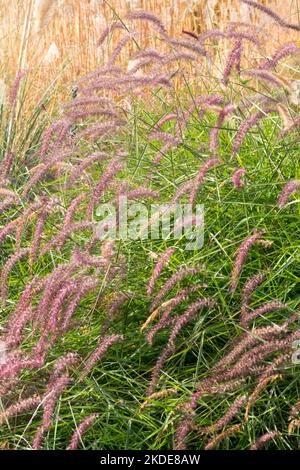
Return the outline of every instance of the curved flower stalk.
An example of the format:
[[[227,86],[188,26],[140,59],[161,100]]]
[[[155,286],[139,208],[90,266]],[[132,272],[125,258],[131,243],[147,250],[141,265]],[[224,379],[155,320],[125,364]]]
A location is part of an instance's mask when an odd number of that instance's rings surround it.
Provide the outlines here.
[[[174,248],[168,248],[159,258],[154,269],[148,284],[147,291],[147,296],[150,297],[153,291],[155,284],[156,281],[159,277],[163,269],[169,260],[172,255],[174,254],[175,250]]]
[[[256,374],[261,373],[260,369],[256,370],[256,366],[269,356],[280,351],[285,352],[291,349],[293,341],[299,337],[300,337],[300,333],[296,331],[296,332],[285,335],[285,339],[271,339],[268,343],[257,345],[259,346],[254,347],[249,351],[244,352],[235,365],[227,370],[216,372],[214,376],[207,378],[202,381],[202,387],[206,388],[208,386],[222,382],[225,382],[229,380],[241,378],[251,374]],[[262,371],[265,372],[265,367]]]
[[[40,209],[44,201],[43,197],[38,200],[30,204],[19,217],[7,223],[4,227],[0,229],[0,242],[2,242],[7,236],[12,234],[12,233],[16,232],[16,249],[19,251],[21,243],[21,239],[20,241],[22,231],[25,223],[27,219],[34,215],[37,210]]]
[[[223,124],[227,116],[232,113],[235,109],[235,106],[231,105],[227,105],[220,111],[217,120],[215,127],[211,130],[210,135],[210,151],[212,155],[216,155],[218,153],[219,147],[219,135],[221,127]]]
[[[222,83],[226,86],[228,85],[230,75],[233,69],[236,68],[237,72],[240,73],[240,67],[242,48],[242,42],[240,39],[236,40],[234,46],[229,54],[223,73]]]
[[[45,393],[42,400],[42,405],[44,410],[43,414],[42,423],[38,429],[34,438],[32,445],[32,449],[38,450],[41,446],[44,435],[51,426],[52,424],[52,416],[58,399],[63,392],[69,384],[70,380],[69,376],[65,374],[59,377],[53,381],[50,380]]]
[[[225,31],[221,31],[217,29],[210,30],[203,33],[198,37],[198,41],[201,43],[205,42],[207,39],[216,38],[241,40],[245,40],[250,42],[254,44],[259,47],[261,43],[258,37],[252,33],[243,32],[239,31],[235,31],[229,28]]]
[[[2,299],[2,300],[6,300],[8,293],[8,278],[11,271],[16,263],[21,260],[24,256],[28,256],[29,254],[29,249],[27,248],[23,248],[11,256],[7,261],[2,269],[0,279],[1,284],[0,291],[0,295]]]
[[[92,414],[84,419],[79,425],[78,427],[74,433],[71,439],[71,441],[67,449],[68,450],[75,450],[77,449],[79,444],[82,439],[83,434],[88,430],[88,428],[92,426],[95,421],[98,417],[98,414]]]
[[[266,277],[265,273],[261,273],[259,272],[248,279],[245,284],[243,289],[242,298],[242,308],[248,304],[252,294],[254,293],[258,286],[262,284],[265,281]]]
[[[90,155],[86,156],[78,165],[72,167],[72,169],[67,181],[67,188],[71,188],[73,184],[79,180],[85,170],[95,163],[98,162],[108,159],[108,154],[104,152],[95,152]]]
[[[11,405],[3,411],[0,414],[0,426],[1,426],[9,419],[23,412],[39,406],[42,400],[41,396],[37,395],[34,395],[28,398],[22,399],[21,399],[16,403]]]
[[[184,279],[188,276],[197,274],[203,270],[203,268],[201,267],[184,267],[180,269],[173,275],[171,277],[158,292],[152,302],[150,307],[150,311],[152,311],[157,307],[158,307],[163,298],[164,298],[177,283]]]
[[[174,297],[164,302],[158,307],[154,310],[143,324],[141,328],[141,331],[145,329],[159,314],[162,310],[163,313],[158,323],[149,330],[147,334],[147,340],[149,344],[152,344],[153,338],[156,333],[160,330],[170,325],[174,321],[175,323],[176,318],[170,320],[170,315],[174,309],[188,299],[191,294],[196,292],[200,289],[207,286],[203,284],[196,284],[196,285],[183,289]]]
[[[128,34],[121,39],[111,54],[108,64],[108,66],[113,66],[122,50],[127,44],[130,40],[134,38],[135,34],[134,33],[132,34]]]
[[[144,48],[146,49],[139,50],[133,54],[132,58],[134,59],[132,60],[141,59],[146,59],[150,58],[157,61],[162,61],[165,57],[165,55],[153,48]]]
[[[76,98],[71,101],[64,104],[63,106],[63,110],[69,110],[74,108],[79,110],[84,109],[86,109],[89,105],[98,106],[107,105],[111,108],[115,106],[115,104],[113,100],[109,98],[105,97],[91,96],[87,96],[89,97],[84,97]]]
[[[218,165],[222,163],[221,162],[220,160],[216,158],[211,158],[207,160],[206,160],[200,168],[198,173],[195,179],[193,184],[191,194],[190,192],[189,202],[190,204],[194,204],[199,188],[202,184],[206,175],[208,170],[213,167]]]
[[[125,338],[121,335],[110,335],[112,336],[108,336],[105,338],[101,338],[98,343],[98,345],[94,351],[91,355],[87,360],[84,366],[83,371],[80,378],[82,380],[90,371],[93,367],[102,357],[111,346],[115,343],[123,340]]]
[[[8,151],[4,157],[3,158],[0,165],[0,175],[1,181],[6,180],[9,176],[11,172],[15,159],[15,153],[12,151]]]
[[[244,183],[241,178],[246,172],[246,169],[244,168],[239,168],[235,170],[232,176],[232,183],[235,189],[241,189],[244,185]]]
[[[173,120],[177,120],[177,114],[175,113],[171,113],[167,114],[158,120],[155,124],[153,128],[153,130],[156,130],[162,127],[165,123],[170,121]]]
[[[87,215],[91,217],[93,213],[95,205],[103,195],[108,186],[113,178],[123,169],[123,165],[119,158],[115,157],[109,164],[105,171],[102,175],[99,181],[96,185],[93,191],[87,210]]]
[[[271,431],[258,438],[254,444],[250,447],[250,450],[260,450],[265,444],[274,439],[280,436],[280,433],[277,431]],[[246,1],[244,0],[243,0],[241,1]]]
[[[56,362],[51,376],[51,380],[54,381],[59,378],[62,374],[66,372],[69,367],[75,365],[79,362],[80,358],[80,357],[77,353],[73,352],[68,352],[65,356],[61,356]]]
[[[186,442],[186,438],[192,427],[193,422],[193,418],[192,414],[190,414],[181,421],[176,430],[176,434],[175,434],[173,450],[185,450],[187,449]]]
[[[254,229],[252,234],[245,239],[240,246],[235,256],[235,260],[233,268],[231,275],[230,288],[231,293],[235,292],[240,275],[244,265],[246,261],[247,256],[251,247],[260,241],[261,237],[264,233],[264,230],[260,230]]]
[[[247,423],[248,419],[250,410],[253,405],[258,399],[262,392],[268,385],[270,383],[272,383],[279,378],[280,378],[280,375],[276,374],[278,375],[273,375],[266,377],[262,380],[260,380],[252,393],[249,398],[247,404],[245,414],[245,420]]]
[[[281,302],[277,301],[271,301],[254,310],[250,312],[245,313],[245,314],[241,320],[241,326],[245,327],[246,328],[248,327],[250,322],[259,317],[260,317],[264,318],[265,314],[283,309],[289,309],[289,307]]]
[[[253,127],[264,117],[268,114],[274,111],[274,109],[273,108],[269,108],[250,115],[243,121],[234,139],[232,147],[232,152],[233,156],[237,154],[246,135],[252,127]]]
[[[99,279],[90,276],[78,285],[77,291],[66,307],[65,312],[64,310],[63,316],[62,323],[60,328],[62,333],[64,333],[69,329],[71,325],[71,321],[75,311],[83,297],[88,293],[95,290],[99,285]]]
[[[92,142],[96,141],[102,137],[110,135],[116,131],[120,130],[125,123],[125,121],[119,120],[109,120],[109,121],[98,123],[93,124],[78,132],[75,139],[78,143],[84,139],[88,139],[92,141]]]
[[[138,11],[130,12],[127,16],[126,18],[130,20],[139,20],[148,22],[152,24],[156,29],[163,37],[167,37],[167,33],[165,27],[161,21],[157,16],[152,13],[146,11],[140,10]]]
[[[137,88],[152,85],[159,85],[163,86],[167,88],[172,88],[171,83],[165,74],[154,75],[143,75],[135,76],[129,75],[108,80],[107,78],[100,81],[96,81],[91,83],[88,87],[82,89],[81,91],[84,95],[88,95],[92,92],[99,91],[111,91],[122,92],[123,89],[127,92],[134,92]]]
[[[181,123],[186,122],[191,115],[199,108],[206,110],[207,109],[211,109],[216,106],[220,106],[222,105],[224,100],[222,96],[219,94],[203,94],[199,96],[197,96],[194,98],[192,103],[187,110],[183,115],[181,119],[180,118]]]
[[[29,257],[29,265],[31,269],[38,256],[43,233],[47,220],[47,218],[52,209],[56,206],[57,203],[56,198],[48,201],[45,198],[45,205],[38,214],[33,236],[31,243]]]
[[[175,439],[174,450],[186,450],[186,439],[189,433],[193,429],[200,430],[201,435],[204,427],[200,428],[194,425],[194,420],[196,416],[195,409],[197,405],[197,401],[203,393],[203,390],[199,389],[192,395],[191,400],[186,404],[185,409],[185,415],[179,424],[176,430]],[[222,418],[213,425],[208,428],[209,432],[213,432],[217,429],[220,429],[228,423],[234,416],[244,404],[247,398],[246,396],[241,396],[232,404]],[[214,445],[214,441],[212,439],[212,445]],[[224,387],[226,389],[226,383]],[[241,384],[240,380],[238,383]]]
[[[76,211],[80,205],[82,203],[86,200],[87,196],[87,194],[86,193],[82,193],[75,197],[68,208],[66,212],[65,217],[63,223],[63,227],[69,227],[73,222],[74,215]]]
[[[215,448],[218,444],[231,435],[236,433],[242,429],[242,424],[237,424],[231,426],[223,431],[213,438],[205,445],[204,449],[207,450],[211,450]]]
[[[14,81],[10,90],[9,95],[9,99],[11,107],[14,107],[16,103],[19,89],[20,87],[21,82],[24,76],[26,76],[26,75],[28,71],[24,69],[20,69],[17,73]]]
[[[226,426],[240,410],[245,404],[247,400],[247,396],[243,394],[243,396],[237,398],[234,402],[228,409],[222,417],[216,422],[211,425],[207,426],[201,426],[196,428],[199,434],[210,434],[220,430]]]
[[[248,350],[260,344],[264,344],[265,341],[273,339],[287,333],[288,326],[296,320],[295,317],[293,317],[281,325],[277,325],[258,328],[248,332],[248,331],[242,334],[237,338],[236,342],[237,344],[232,348],[230,352],[223,357],[212,369],[213,372],[219,372],[227,368],[232,365],[235,361],[239,360],[238,358]]]
[[[70,156],[71,151],[58,151],[56,154],[51,156],[45,160],[45,162],[38,165],[30,171],[34,173],[33,174],[23,188],[22,197],[26,198],[31,188],[39,182],[47,173],[50,170],[57,164],[61,162],[65,159]]]
[[[173,327],[170,334],[168,342],[165,348],[158,359],[156,364],[153,370],[151,375],[151,379],[148,388],[147,395],[150,396],[154,392],[157,381],[161,370],[165,362],[170,355],[174,352],[175,348],[175,340],[177,336],[181,330],[188,322],[192,320],[198,311],[204,308],[212,308],[217,304],[212,299],[203,298],[191,304],[180,317],[178,317],[176,322]]]
[[[106,318],[103,323],[101,329],[101,335],[105,335],[107,331],[110,327],[111,322],[120,315],[120,311],[121,312],[123,307],[133,296],[133,294],[129,292],[118,292],[113,295],[111,300],[105,313],[106,313]]]
[[[289,91],[290,89],[289,85],[283,80],[279,77],[274,75],[274,73],[265,70],[261,70],[259,69],[257,70],[252,70],[244,71],[242,72],[242,76],[253,78],[255,78],[264,82],[272,86],[283,88]]]
[[[96,44],[97,47],[100,47],[103,43],[107,37],[107,36],[113,32],[118,29],[124,29],[124,24],[119,21],[115,21],[117,22],[114,22],[110,25],[105,28],[99,38]]]
[[[300,31],[300,26],[295,24],[289,23],[287,22],[271,9],[262,4],[257,2],[253,0],[240,0],[241,2],[253,7],[259,10],[274,19],[274,21],[284,28],[291,29],[298,31]]]
[[[283,208],[287,203],[290,196],[296,192],[300,186],[300,180],[291,180],[286,183],[283,189],[278,198],[278,199],[277,203],[279,208]]]
[[[110,109],[108,109],[90,108],[92,109],[89,109],[70,111],[66,114],[68,118],[72,120],[74,123],[79,120],[85,119],[91,117],[104,117],[104,118],[108,117],[113,119],[117,119],[118,117],[118,113]]]
[[[203,46],[192,41],[187,40],[183,39],[173,39],[167,38],[166,42],[173,46],[178,47],[178,46],[186,49],[190,50],[200,56],[205,57],[207,56],[207,53]]]
[[[146,406],[150,404],[152,400],[159,400],[162,398],[164,398],[173,395],[177,395],[177,390],[173,388],[169,388],[169,389],[162,390],[154,393],[145,399],[145,401],[141,404],[140,409],[141,410],[143,410]]]
[[[63,119],[56,122],[51,125],[44,133],[42,138],[42,142],[40,150],[40,156],[43,160],[51,149],[52,152],[57,151],[61,147],[65,140],[68,134],[72,124],[73,124],[71,120],[67,119]],[[54,135],[57,135],[56,139],[51,143],[51,139],[52,141]]]
[[[272,58],[261,62],[258,66],[258,69],[265,70],[274,69],[279,62],[279,61],[288,56],[295,54],[299,52],[299,48],[293,43],[289,44],[286,44],[279,48],[272,57]]]
[[[95,226],[93,222],[87,221],[80,222],[76,222],[64,227],[59,234],[55,236],[47,243],[41,248],[40,255],[43,256],[52,249],[62,249],[68,237],[69,237],[75,232],[85,230],[90,230],[94,232]]]

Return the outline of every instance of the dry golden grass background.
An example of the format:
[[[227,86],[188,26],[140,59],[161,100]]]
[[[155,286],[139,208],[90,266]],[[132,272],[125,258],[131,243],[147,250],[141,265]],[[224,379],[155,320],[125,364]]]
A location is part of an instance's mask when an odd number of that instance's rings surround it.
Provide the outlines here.
[[[62,85],[70,87],[76,77],[82,75],[100,65],[119,40],[121,34],[116,32],[110,42],[106,43],[104,48],[98,49],[96,43],[103,29],[117,16],[123,19],[129,10],[141,9],[153,12],[161,18],[171,36],[180,37],[183,29],[194,31],[198,33],[214,28],[224,29],[229,22],[242,22],[255,24],[264,41],[262,52],[267,57],[280,45],[287,41],[299,41],[299,33],[278,27],[270,17],[236,0],[73,0],[0,0],[0,79],[7,83],[12,80],[18,68],[29,68],[33,77],[31,95],[36,100],[47,83],[55,82],[60,90]],[[272,8],[290,22],[299,22],[300,10],[300,0],[260,0],[260,2]],[[143,44],[157,45],[159,40],[149,25],[144,22],[139,25],[142,30]],[[229,45],[220,41],[213,51],[224,60]],[[119,57],[124,62],[128,55],[126,51]]]

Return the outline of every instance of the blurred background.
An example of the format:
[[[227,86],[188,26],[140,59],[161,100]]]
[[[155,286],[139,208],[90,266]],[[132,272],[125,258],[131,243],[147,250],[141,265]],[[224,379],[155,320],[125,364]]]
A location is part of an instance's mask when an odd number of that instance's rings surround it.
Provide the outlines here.
[[[199,33],[215,28],[224,29],[231,22],[241,22],[245,25],[254,24],[263,42],[261,54],[269,57],[274,50],[287,41],[296,41],[299,45],[299,35],[296,31],[282,29],[269,17],[261,12],[235,0],[53,0],[0,0],[0,99],[6,84],[12,81],[18,69],[28,68],[34,77],[30,96],[38,96],[42,87],[49,83],[55,83],[57,87],[69,86],[75,79],[103,63],[120,39],[120,32],[116,31],[103,47],[97,48],[96,43],[104,28],[117,18],[123,19],[130,10],[142,9],[153,12],[160,17],[171,36],[182,37],[182,29]],[[263,4],[269,6],[287,20],[296,23],[300,21],[300,0],[259,0]],[[137,29],[142,32],[140,40],[146,45],[157,46],[160,39],[153,34],[153,29],[144,21]],[[228,42],[219,40],[212,47],[212,53],[223,59],[229,46]],[[125,47],[120,56],[120,61],[125,63],[130,52]]]

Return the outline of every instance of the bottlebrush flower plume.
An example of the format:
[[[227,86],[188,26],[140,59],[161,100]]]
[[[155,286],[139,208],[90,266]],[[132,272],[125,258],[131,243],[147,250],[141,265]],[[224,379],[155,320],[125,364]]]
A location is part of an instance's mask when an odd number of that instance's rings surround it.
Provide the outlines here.
[[[241,179],[242,176],[246,173],[246,169],[244,168],[237,168],[239,169],[235,170],[232,176],[232,183],[235,188],[238,189],[242,188],[244,186],[244,182]]]
[[[207,450],[211,450],[213,449],[221,442],[226,438],[234,434],[242,429],[242,424],[237,424],[231,426],[227,429],[220,433],[212,439],[205,445],[204,449]]]
[[[19,70],[17,73],[14,81],[9,94],[10,101],[10,105],[13,107],[14,106],[16,102],[19,89],[22,78],[27,74],[27,70]]]
[[[279,61],[284,58],[290,55],[297,54],[295,53],[299,52],[299,48],[293,43],[289,44],[287,44],[283,45],[280,49],[276,51],[272,58],[261,62],[258,66],[258,69],[265,70],[271,69],[275,68]]]
[[[141,10],[140,11],[136,11],[132,12],[127,15],[127,19],[132,20],[140,20],[149,22],[155,26],[155,27],[162,36],[165,37],[167,36],[166,30],[160,19],[155,15],[152,13]]]
[[[206,307],[209,308],[213,307],[217,304],[213,300],[205,298],[203,298],[191,304],[180,317],[178,317],[176,322],[173,327],[170,334],[168,342],[165,348],[160,355],[152,372],[150,381],[147,392],[147,396],[151,396],[154,392],[157,381],[159,377],[160,372],[165,362],[175,349],[175,340],[177,336],[181,330],[188,322],[192,320],[198,311]]]
[[[103,31],[96,44],[97,47],[100,47],[103,43],[108,35],[117,29],[124,29],[124,25],[120,22],[115,22],[110,25],[106,27]]]
[[[227,105],[220,111],[217,120],[215,127],[211,129],[210,136],[210,151],[212,155],[216,155],[218,151],[219,147],[219,135],[221,127],[226,117],[235,110],[235,106],[231,105]]]
[[[208,170],[213,167],[220,164],[222,162],[218,159],[216,158],[212,158],[207,160],[206,160],[200,168],[199,172],[194,181],[191,193],[189,199],[189,203],[192,204],[194,203],[200,186],[203,182],[205,177]]]
[[[80,359],[80,357],[77,353],[73,352],[70,352],[65,355],[61,357],[56,361],[53,372],[51,376],[51,380],[54,381],[59,378],[62,374],[64,372],[68,369],[67,368],[78,363]]]
[[[40,448],[42,441],[43,437],[47,430],[51,427],[52,421],[52,416],[57,401],[62,392],[65,390],[70,381],[69,377],[67,375],[63,375],[55,380],[50,382],[47,387],[47,389],[43,397],[42,402],[43,407],[44,411],[42,421],[42,423],[38,429],[35,436],[32,444],[32,448],[36,450]]]
[[[39,395],[35,395],[34,396],[24,399],[19,400],[17,403],[11,405],[3,411],[0,414],[0,426],[2,426],[6,421],[12,417],[16,416],[18,414],[28,410],[36,407],[41,403],[42,399]]]
[[[240,0],[241,2],[253,7],[261,11],[267,15],[273,18],[275,22],[279,24],[281,27],[298,31],[300,31],[300,26],[295,24],[292,24],[287,22],[271,9],[268,7],[264,5],[253,0]]]
[[[68,450],[76,450],[81,440],[83,435],[87,430],[94,422],[97,418],[99,414],[92,414],[84,419],[79,425],[75,432],[74,433],[71,439],[71,441],[67,449]]]
[[[248,396],[244,395],[242,396],[237,398],[234,402],[228,409],[225,413],[218,421],[213,424],[209,426],[205,426],[201,427],[198,428],[198,432],[201,434],[208,434],[213,433],[220,430],[221,429],[231,421],[232,419],[244,405],[247,401],[247,397]]]
[[[154,269],[148,284],[147,291],[147,296],[150,297],[153,291],[154,287],[156,281],[160,275],[164,267],[169,260],[170,258],[173,254],[175,250],[174,248],[168,248],[160,257],[158,260],[156,265]]]
[[[90,166],[96,162],[99,162],[108,158],[108,154],[104,152],[96,152],[92,154],[87,156],[77,165],[73,167],[71,172],[68,178],[67,185],[68,188],[72,186],[72,185],[76,180],[80,178],[84,171]]]
[[[113,66],[118,57],[122,50],[127,44],[134,36],[133,34],[130,35],[128,34],[121,39],[118,44],[113,51],[110,57],[109,63],[108,64],[109,66]]]
[[[264,319],[264,315],[270,312],[277,311],[283,309],[289,309],[287,305],[282,303],[283,302],[275,301],[271,301],[259,307],[251,312],[249,312],[245,313],[245,314],[241,320],[241,326],[246,327],[248,327],[249,323],[255,319],[259,317],[263,317]]]
[[[276,431],[271,431],[258,438],[254,444],[250,447],[250,450],[258,450],[262,448],[265,444],[271,440],[275,439],[275,438],[280,436],[280,433]],[[241,0],[244,1],[246,0]]]
[[[121,335],[112,335],[105,338],[100,338],[98,345],[94,351],[91,355],[87,360],[84,367],[81,377],[81,379],[87,375],[93,367],[102,357],[110,347],[111,346],[115,343],[124,339],[125,338]]]
[[[234,45],[229,55],[223,72],[223,76],[222,81],[225,86],[228,84],[230,74],[234,67],[236,68],[239,73],[240,71],[240,66],[241,54],[242,44],[241,40],[236,40]]]
[[[4,266],[1,272],[0,281],[1,281],[0,294],[0,295],[4,301],[7,297],[8,291],[8,278],[11,271],[15,264],[23,257],[28,255],[30,250],[28,249],[30,248],[23,248],[17,252],[12,255],[7,261]]]
[[[234,139],[232,147],[232,154],[235,155],[239,150],[243,140],[250,129],[255,125],[264,117],[269,113],[273,111],[273,109],[265,109],[267,110],[257,112],[257,113],[249,115],[243,122],[240,127]]]
[[[242,75],[255,78],[273,86],[283,88],[288,88],[286,84],[282,79],[277,76],[276,76],[271,72],[264,70],[250,70],[248,71],[243,71]]]
[[[258,399],[262,392],[268,385],[268,384],[273,382],[279,378],[280,377],[277,373],[277,375],[273,375],[263,378],[263,380],[260,380],[252,393],[249,398],[247,404],[245,414],[245,419],[246,423],[248,421],[249,413],[251,408]]]
[[[158,315],[162,311],[164,311],[159,321],[155,326],[151,328],[147,334],[147,340],[149,344],[152,344],[153,338],[156,333],[161,329],[167,327],[172,322],[169,317],[173,310],[187,299],[193,293],[197,292],[199,289],[207,287],[205,284],[196,284],[196,285],[183,289],[174,297],[164,302],[159,307],[155,309],[143,324],[141,328],[141,331],[145,329]],[[173,320],[176,321],[175,317]]]
[[[241,320],[245,316],[248,310],[248,305],[250,298],[252,294],[263,281],[265,280],[266,276],[264,273],[258,273],[248,279],[245,284],[243,290],[242,296],[241,315]]]
[[[175,285],[176,284],[188,276],[197,274],[203,270],[203,268],[201,267],[185,267],[180,269],[174,274],[171,277],[164,285],[159,291],[155,297],[150,307],[150,311],[152,311],[159,305],[161,301],[167,294]]]
[[[53,123],[44,133],[42,137],[42,141],[40,151],[40,155],[41,159],[45,158],[45,157],[49,150],[56,150],[60,148],[66,137],[72,124],[71,120],[63,119]],[[57,138],[53,141],[51,147],[51,140],[56,134]]]
[[[178,46],[190,50],[198,55],[206,57],[207,56],[207,52],[205,51],[204,47],[194,42],[188,40],[180,39],[167,39],[167,43],[168,43],[173,46],[178,47]]]
[[[278,198],[278,199],[277,203],[279,208],[283,208],[287,203],[289,197],[293,194],[299,189],[300,185],[300,180],[292,180],[288,182],[287,182],[284,187]]]
[[[177,427],[174,442],[173,450],[185,450],[187,449],[186,444],[186,439],[188,434],[191,429],[192,425],[192,421],[193,417],[191,416],[187,416],[187,417],[183,419]]]
[[[257,230],[255,229],[252,234],[243,241],[238,250],[235,256],[235,261],[233,269],[231,274],[230,289],[232,293],[236,290],[239,277],[246,260],[249,251],[252,246],[259,241],[264,232],[263,230]]]

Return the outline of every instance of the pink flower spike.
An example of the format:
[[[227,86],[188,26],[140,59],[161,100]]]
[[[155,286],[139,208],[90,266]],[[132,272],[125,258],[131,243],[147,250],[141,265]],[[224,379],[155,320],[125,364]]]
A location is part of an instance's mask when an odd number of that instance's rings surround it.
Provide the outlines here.
[[[300,180],[292,180],[288,182],[287,182],[279,196],[278,201],[278,208],[282,208],[286,205],[288,200],[291,195],[297,191],[300,186]]]
[[[154,287],[156,281],[160,275],[164,267],[170,258],[173,254],[175,250],[174,248],[168,248],[159,258],[153,272],[148,284],[147,291],[147,296],[150,297],[153,291]]]
[[[280,436],[280,433],[276,431],[272,431],[265,434],[256,440],[256,441],[250,448],[250,450],[258,450],[262,448],[265,444],[271,440],[272,440],[277,437]]]
[[[102,337],[98,343],[98,345],[86,362],[81,378],[85,377],[86,373],[87,375],[93,367],[102,357],[110,347],[111,346],[115,343],[124,339],[122,335],[112,335],[102,339]]]
[[[239,168],[233,173],[232,178],[232,183],[235,188],[238,189],[242,188],[244,186],[244,182],[241,179],[242,176],[246,173],[246,169],[244,168]]]
[[[92,414],[86,418],[81,422],[71,438],[71,441],[67,449],[68,450],[76,450],[81,440],[83,435],[86,431],[94,422],[97,418],[99,414]]]
[[[275,22],[279,24],[281,27],[298,31],[300,31],[300,26],[295,24],[292,24],[287,22],[271,9],[262,4],[257,2],[253,0],[240,0],[241,2],[253,7],[261,11],[267,15],[273,18]]]

